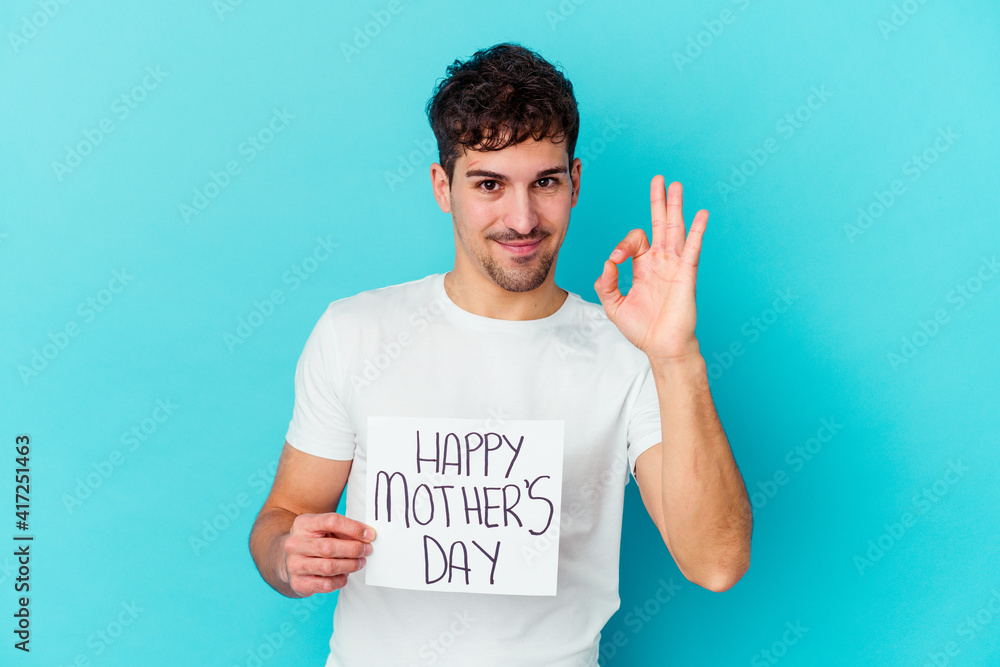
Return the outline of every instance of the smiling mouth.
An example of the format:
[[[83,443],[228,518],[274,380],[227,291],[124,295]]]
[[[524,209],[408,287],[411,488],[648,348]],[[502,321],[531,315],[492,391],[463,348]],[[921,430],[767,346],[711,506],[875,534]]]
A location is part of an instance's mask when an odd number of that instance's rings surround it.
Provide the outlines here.
[[[497,241],[495,241],[509,252],[516,255],[523,255],[530,254],[540,245],[542,238],[531,242],[518,241],[518,242],[505,243]]]

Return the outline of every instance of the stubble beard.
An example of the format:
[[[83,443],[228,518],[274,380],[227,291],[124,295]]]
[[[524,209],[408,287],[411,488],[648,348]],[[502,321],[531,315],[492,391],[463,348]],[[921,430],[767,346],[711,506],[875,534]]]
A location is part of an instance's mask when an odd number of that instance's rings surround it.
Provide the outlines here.
[[[551,268],[557,258],[559,247],[548,251],[541,255],[522,258],[513,257],[513,261],[518,264],[523,262],[524,267],[510,269],[499,262],[484,247],[472,247],[471,251],[475,259],[494,283],[503,289],[512,292],[525,292],[533,290],[541,286],[547,278]],[[462,225],[456,222],[456,228],[459,236],[467,248],[469,245],[463,233]],[[486,244],[495,243],[493,239],[484,239]]]
[[[510,269],[503,266],[490,255],[482,256],[478,258],[481,264],[494,283],[506,290],[512,292],[525,292],[533,290],[542,285],[546,279],[558,253],[558,249],[548,252],[539,257],[535,257],[525,260],[525,266],[521,268]]]

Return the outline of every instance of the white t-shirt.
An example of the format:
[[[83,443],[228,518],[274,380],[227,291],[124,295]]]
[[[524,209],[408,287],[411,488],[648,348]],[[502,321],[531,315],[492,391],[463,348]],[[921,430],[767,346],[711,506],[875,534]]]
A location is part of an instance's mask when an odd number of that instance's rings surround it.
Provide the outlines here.
[[[600,307],[570,292],[560,309],[548,317],[531,320],[502,320],[475,315],[457,306],[444,290],[444,274],[433,274],[422,279],[367,291],[330,303],[309,336],[296,368],[294,411],[286,436],[289,445],[314,456],[353,461],[346,489],[346,516],[365,522],[368,416],[445,417],[489,420],[564,420],[563,480],[558,531],[557,595],[544,596],[409,590],[365,585],[363,570],[349,576],[335,608],[327,667],[441,665],[596,666],[601,629],[619,607],[618,574],[624,489],[639,454],[661,441],[659,409],[648,358],[622,335]]]

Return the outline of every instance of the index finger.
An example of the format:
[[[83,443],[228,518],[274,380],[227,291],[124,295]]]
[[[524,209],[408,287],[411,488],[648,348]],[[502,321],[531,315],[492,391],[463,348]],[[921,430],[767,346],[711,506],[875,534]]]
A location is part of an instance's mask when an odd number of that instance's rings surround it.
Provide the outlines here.
[[[301,527],[305,530],[318,533],[335,533],[342,536],[365,542],[369,542],[375,538],[375,530],[367,525],[338,513],[323,513],[321,514],[300,514]]]

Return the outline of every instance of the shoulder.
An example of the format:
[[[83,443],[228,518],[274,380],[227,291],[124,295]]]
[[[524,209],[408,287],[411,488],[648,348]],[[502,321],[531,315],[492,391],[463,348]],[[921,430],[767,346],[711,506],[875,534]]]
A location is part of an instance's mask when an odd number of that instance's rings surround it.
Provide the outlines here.
[[[422,278],[398,284],[365,290],[330,302],[316,321],[312,335],[327,354],[340,354],[348,358],[377,346],[387,338],[391,338],[407,328],[409,320],[428,307],[427,303],[435,298],[434,279],[440,274],[432,274]]]
[[[394,316],[405,316],[409,310],[418,309],[424,301],[434,299],[434,280],[438,274],[432,274],[421,278],[406,282],[362,291],[355,294],[332,301],[324,311],[323,318],[330,321],[343,322],[347,321],[358,322],[383,321]]]

